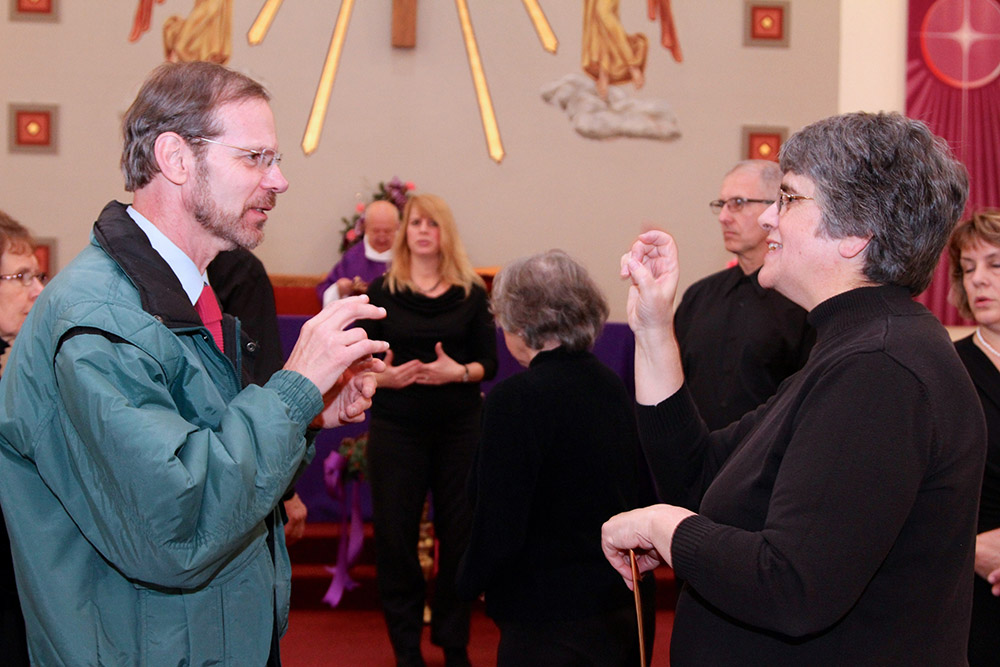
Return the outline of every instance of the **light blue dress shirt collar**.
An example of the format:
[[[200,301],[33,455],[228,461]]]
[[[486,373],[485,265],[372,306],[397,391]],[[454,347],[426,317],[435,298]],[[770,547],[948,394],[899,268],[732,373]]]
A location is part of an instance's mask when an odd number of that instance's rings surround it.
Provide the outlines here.
[[[154,250],[163,258],[173,271],[179,280],[193,306],[200,296],[204,285],[208,283],[207,273],[203,274],[199,272],[194,262],[150,221],[131,206],[127,206],[127,212],[140,229],[146,234]]]

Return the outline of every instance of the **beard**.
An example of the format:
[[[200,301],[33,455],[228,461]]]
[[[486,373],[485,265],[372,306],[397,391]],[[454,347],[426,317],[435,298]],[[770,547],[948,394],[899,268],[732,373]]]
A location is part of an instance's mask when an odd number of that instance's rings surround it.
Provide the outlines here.
[[[247,222],[244,218],[248,212],[256,208],[272,209],[276,202],[276,193],[269,191],[256,200],[247,203],[238,214],[222,210],[215,201],[210,186],[207,167],[204,162],[200,161],[196,170],[195,197],[193,208],[194,218],[208,231],[228,244],[228,250],[238,247],[251,250],[260,244],[264,237],[264,220],[258,224]]]

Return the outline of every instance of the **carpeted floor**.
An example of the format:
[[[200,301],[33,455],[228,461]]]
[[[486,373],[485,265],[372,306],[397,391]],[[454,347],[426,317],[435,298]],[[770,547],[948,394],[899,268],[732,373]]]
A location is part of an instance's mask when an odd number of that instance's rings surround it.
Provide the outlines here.
[[[379,610],[317,609],[293,609],[290,618],[289,630],[281,642],[283,667],[393,667],[395,664],[381,614]],[[487,667],[496,665],[496,649],[499,639],[499,632],[491,620],[482,613],[482,605],[477,605],[472,616],[469,658],[475,667]],[[669,667],[669,641],[673,615],[672,609],[660,609],[657,613],[657,630],[651,667]],[[441,650],[429,642],[429,631],[425,629],[422,649],[428,667],[442,667],[444,663]]]
[[[282,662],[284,667],[393,667],[395,663],[380,610],[292,610],[289,631],[282,641]],[[469,651],[470,661],[477,666],[494,665],[499,633],[494,624],[480,612],[473,615]],[[444,666],[442,651],[429,642],[429,630],[425,629],[422,650],[429,667]]]
[[[395,663],[382,616],[378,606],[370,525],[365,525],[365,545],[357,565],[350,570],[351,577],[361,585],[356,590],[346,591],[337,609],[330,609],[321,601],[330,583],[330,574],[326,567],[336,557],[339,526],[335,524],[307,524],[306,538],[289,548],[293,565],[292,606],[288,631],[281,643],[283,667],[393,667]],[[668,569],[657,570],[657,625],[652,667],[668,667],[669,642],[676,596],[674,577]],[[484,605],[479,601],[473,606],[469,658],[476,667],[495,666],[499,631],[484,613]],[[429,642],[429,629],[425,628],[422,650],[428,667],[444,667],[442,651]]]

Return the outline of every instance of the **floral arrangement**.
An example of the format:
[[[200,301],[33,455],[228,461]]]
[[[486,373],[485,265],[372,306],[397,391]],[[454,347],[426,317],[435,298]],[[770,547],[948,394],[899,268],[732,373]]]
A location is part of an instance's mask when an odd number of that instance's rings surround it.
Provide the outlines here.
[[[411,182],[403,182],[397,177],[393,177],[389,182],[379,182],[378,187],[368,203],[380,200],[390,201],[402,212],[409,197],[409,192],[415,189],[415,184]],[[343,226],[340,250],[342,253],[362,239],[364,232],[364,215],[367,203],[359,202],[352,217],[341,217]]]
[[[356,438],[346,437],[342,440],[338,450],[339,455],[347,462],[344,471],[346,478],[355,481],[359,481],[367,478],[367,457],[366,453],[368,441],[368,433],[366,432]]]

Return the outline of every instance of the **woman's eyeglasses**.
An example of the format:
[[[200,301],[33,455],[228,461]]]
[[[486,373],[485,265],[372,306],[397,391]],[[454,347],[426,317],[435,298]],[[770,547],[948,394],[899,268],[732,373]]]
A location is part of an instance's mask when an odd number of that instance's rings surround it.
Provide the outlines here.
[[[15,274],[0,274],[0,279],[8,281],[15,280],[19,281],[24,287],[30,287],[36,279],[44,286],[48,279],[47,273],[41,272],[23,271]]]
[[[802,195],[792,194],[788,193],[780,188],[777,201],[777,214],[780,215],[783,208],[788,206],[791,202],[801,200],[814,200],[814,198]]]

